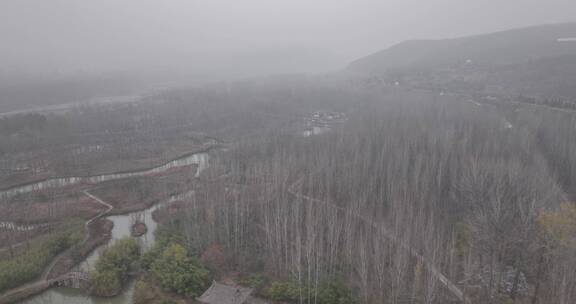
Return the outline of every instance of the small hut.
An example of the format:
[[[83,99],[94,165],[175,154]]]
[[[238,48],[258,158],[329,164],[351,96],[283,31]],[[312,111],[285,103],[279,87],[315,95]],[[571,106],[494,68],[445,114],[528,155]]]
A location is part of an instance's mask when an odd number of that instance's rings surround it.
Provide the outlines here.
[[[214,281],[210,287],[210,288],[206,290],[202,296],[197,299],[200,302],[206,304],[249,304],[251,299],[252,288],[246,288],[244,287],[227,285],[218,283]]]

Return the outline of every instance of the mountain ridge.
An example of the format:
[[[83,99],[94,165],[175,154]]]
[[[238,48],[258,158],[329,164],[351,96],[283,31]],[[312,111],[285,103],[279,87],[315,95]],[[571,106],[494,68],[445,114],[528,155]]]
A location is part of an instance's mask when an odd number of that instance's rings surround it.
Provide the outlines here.
[[[349,64],[347,70],[357,72],[363,72],[380,74],[398,69],[415,68],[432,68],[445,65],[451,65],[470,62],[486,65],[516,64],[542,58],[576,54],[576,43],[568,42],[561,42],[557,39],[576,37],[576,22],[541,25],[449,39],[430,39],[408,40],[388,48],[358,59]]]

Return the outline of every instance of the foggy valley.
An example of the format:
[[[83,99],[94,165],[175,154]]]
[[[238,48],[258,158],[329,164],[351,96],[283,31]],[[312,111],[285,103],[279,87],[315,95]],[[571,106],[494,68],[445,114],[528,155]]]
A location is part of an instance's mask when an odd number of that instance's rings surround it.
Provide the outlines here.
[[[458,1],[454,0],[363,1],[95,0],[0,0],[0,304],[165,304],[169,303],[234,304],[297,303],[320,304],[441,304],[576,303],[576,4],[567,0]]]

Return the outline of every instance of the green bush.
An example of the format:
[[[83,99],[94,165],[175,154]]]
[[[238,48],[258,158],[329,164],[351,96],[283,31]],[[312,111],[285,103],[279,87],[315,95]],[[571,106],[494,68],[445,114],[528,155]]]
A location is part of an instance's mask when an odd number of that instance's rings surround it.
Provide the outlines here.
[[[173,243],[184,244],[185,240],[185,236],[184,236],[180,225],[178,221],[173,222],[160,224],[155,232],[156,244],[160,245],[161,247],[165,247]]]
[[[126,281],[130,269],[134,262],[138,260],[140,253],[140,247],[136,240],[132,238],[126,238],[118,241],[105,251],[96,263],[95,270],[91,275],[91,282],[92,284],[91,293],[100,296],[112,296],[121,291],[123,283]]]
[[[178,244],[170,244],[164,249],[162,253],[151,265],[151,272],[153,276],[160,284],[164,290],[192,297],[197,297],[203,292],[210,282],[209,272],[195,257],[191,256],[185,248]]]
[[[317,296],[317,304],[351,304],[357,302],[353,296],[351,291],[343,282],[336,280],[322,284],[318,291]]]
[[[272,283],[270,287],[266,290],[265,294],[273,300],[278,301],[296,301],[301,298],[299,297],[306,298],[309,290],[304,286],[292,281],[287,281],[283,282],[277,281]]]
[[[240,279],[239,283],[242,285],[250,287],[257,290],[261,289],[265,284],[267,279],[263,276],[259,274],[252,274],[244,278]]]
[[[157,303],[157,296],[155,290],[144,278],[140,278],[136,283],[134,288],[133,299],[132,304],[140,304]]]
[[[96,271],[92,273],[91,278],[92,288],[91,292],[96,295],[103,296],[112,296],[119,292],[122,288],[122,283],[119,276],[116,272],[107,270],[105,271]]]
[[[150,271],[153,264],[155,260],[159,258],[164,250],[164,247],[162,246],[157,242],[154,246],[143,254],[140,259],[140,266],[143,270],[148,271]]]
[[[147,271],[151,270],[152,263],[161,256],[166,247],[174,243],[179,244],[184,244],[184,238],[181,231],[170,225],[162,224],[164,225],[159,225],[155,232],[155,242],[154,246],[143,254],[140,260],[140,265],[143,269]]]
[[[271,299],[277,301],[283,301],[294,302],[311,300],[312,301],[319,304],[349,304],[357,302],[349,288],[339,280],[331,280],[321,284],[317,289],[305,284],[299,284],[293,281],[277,281],[272,283],[270,287],[265,290],[265,295]]]
[[[10,259],[0,261],[0,293],[7,290],[11,289],[31,281],[37,278],[41,275],[45,268],[57,255],[80,242],[82,238],[82,230],[72,225],[62,232],[53,234],[44,239],[32,243],[31,248],[25,253]]]
[[[467,254],[470,249],[470,245],[472,242],[472,232],[468,224],[461,222],[457,222],[454,229],[455,230],[456,242],[455,246],[457,253],[461,256]]]

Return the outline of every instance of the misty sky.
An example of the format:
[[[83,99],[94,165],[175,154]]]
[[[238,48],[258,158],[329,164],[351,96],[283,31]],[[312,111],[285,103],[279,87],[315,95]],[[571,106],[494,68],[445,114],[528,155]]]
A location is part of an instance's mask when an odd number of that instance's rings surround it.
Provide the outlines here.
[[[175,68],[195,71],[199,73],[246,74],[289,72],[313,72],[337,69],[346,66],[349,61],[407,39],[420,38],[445,38],[544,23],[576,21],[576,1],[572,0],[133,0],[0,0],[0,70],[11,72],[22,70],[29,72],[80,72],[169,69]]]

